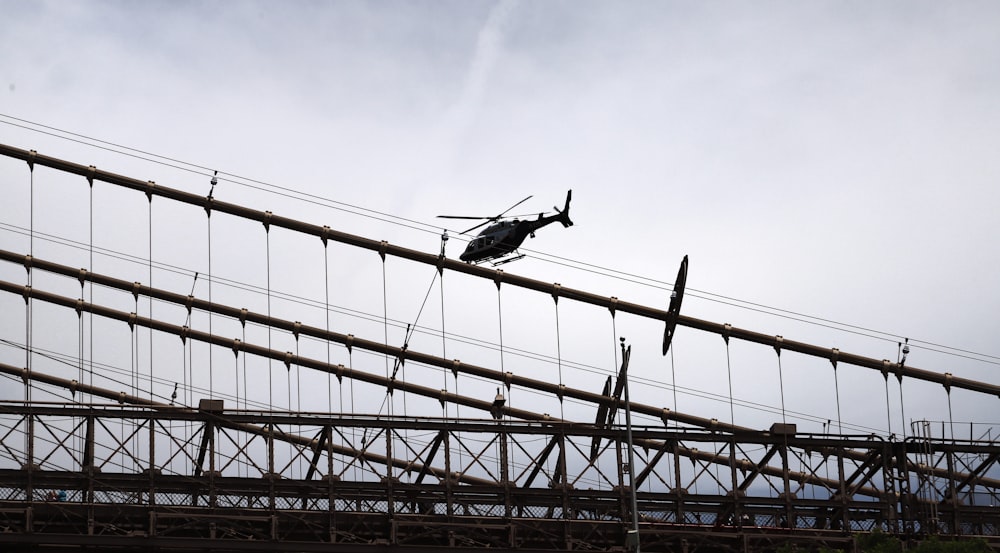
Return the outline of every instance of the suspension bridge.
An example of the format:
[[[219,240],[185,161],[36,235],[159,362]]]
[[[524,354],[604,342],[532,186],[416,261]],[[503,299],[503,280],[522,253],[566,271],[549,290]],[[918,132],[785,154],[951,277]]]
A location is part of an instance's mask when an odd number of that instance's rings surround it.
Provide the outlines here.
[[[446,257],[445,244],[434,254],[218,198],[214,187],[202,195],[1,144],[5,169],[18,165],[22,181],[5,183],[9,201],[23,206],[27,225],[5,220],[0,285],[3,311],[0,414],[0,543],[6,548],[109,548],[170,551],[582,550],[761,551],[787,545],[855,549],[856,534],[879,530],[904,539],[980,537],[1000,551],[1000,443],[990,427],[929,419],[922,400],[905,401],[904,386],[935,386],[952,409],[952,392],[994,406],[1000,385],[908,364],[904,355],[892,361],[692,317],[673,305],[647,305]],[[640,351],[666,354],[673,328],[714,340],[704,363],[725,365],[727,380],[703,394],[713,402],[681,409],[675,375],[670,386],[636,375]],[[827,367],[836,411],[814,415],[786,408],[784,376],[792,364]],[[744,402],[733,388],[731,355],[737,343],[759,356],[736,359],[745,366],[766,355],[777,370],[781,407]],[[886,428],[844,421],[841,410],[857,406],[837,374],[845,369],[885,382]],[[899,388],[899,423],[890,403],[890,381]],[[739,425],[736,408],[764,413]],[[180,222],[198,215],[204,222],[196,234]]]

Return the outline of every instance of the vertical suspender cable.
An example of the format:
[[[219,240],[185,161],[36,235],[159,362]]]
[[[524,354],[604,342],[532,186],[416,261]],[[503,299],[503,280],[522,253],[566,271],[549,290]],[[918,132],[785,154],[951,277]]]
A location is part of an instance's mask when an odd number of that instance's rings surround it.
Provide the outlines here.
[[[83,311],[77,310],[78,320],[78,382],[85,383],[84,376],[83,362],[84,350],[84,334]],[[76,441],[78,448],[76,454],[79,455],[79,470],[83,471],[83,459],[84,443],[85,437],[78,434]],[[81,289],[80,298],[85,298],[84,287],[84,280],[81,279],[80,283]],[[76,397],[76,392],[73,392],[73,398],[75,402],[82,403],[82,391],[80,399]],[[74,419],[74,427],[78,424]]]
[[[248,409],[248,395],[247,382],[248,378],[247,373],[247,354],[242,355],[243,375],[242,381],[243,387],[243,408],[244,410]],[[246,449],[249,439],[244,432],[243,436],[242,445],[244,449],[244,456],[247,456]],[[242,326],[242,339],[243,343],[246,343],[246,328],[245,323]],[[245,468],[245,472],[244,476],[249,476],[250,465],[247,463]],[[237,389],[239,386],[239,380],[237,383]]]
[[[93,214],[94,198],[93,179],[88,178],[89,186],[89,261],[88,270],[94,272],[94,221]],[[91,310],[88,315],[89,331],[89,347],[88,356],[89,360],[88,367],[89,384],[93,386],[94,335],[93,326],[93,311]],[[90,303],[94,304],[93,283],[93,279],[88,280],[89,296]]]
[[[208,290],[208,302],[212,303],[212,284],[214,280],[214,276],[212,268],[212,238],[211,211],[206,209],[207,217],[207,237],[208,241],[207,248],[208,266],[207,270]],[[212,347],[209,343],[208,349],[209,385],[209,395],[210,399],[214,398],[214,380]],[[212,325],[213,319],[213,314],[211,310],[208,313],[208,331],[210,336],[214,334]]]
[[[327,333],[326,342],[326,359],[327,365],[331,365],[331,345],[329,337],[330,329],[329,278],[328,251],[327,240],[323,239],[324,255],[324,277],[325,299],[324,305],[325,311],[325,329]],[[327,389],[328,395],[328,414],[333,414],[332,401],[332,372],[327,372],[328,384]]]
[[[785,401],[783,387],[783,373],[780,354],[780,349],[776,347],[778,361],[779,383],[781,406],[782,422],[787,423],[786,414]]]
[[[236,394],[236,408],[240,409],[240,378],[239,374],[240,362],[240,357],[239,352],[234,347],[234,366]],[[241,432],[237,434],[236,440],[237,450],[233,455],[246,457],[245,447],[242,443]],[[249,471],[248,463],[241,462],[236,457],[236,466],[237,476],[244,476],[244,470]]]
[[[266,255],[266,275],[267,323],[268,349],[272,349],[271,303],[271,286],[270,263],[270,254],[269,225],[265,223]],[[269,411],[273,411],[274,407],[273,396],[273,389],[272,360],[269,356],[268,361],[268,381],[269,385],[268,390],[268,407]]]
[[[352,417],[356,414],[355,408],[354,385],[354,378],[349,378],[349,384],[350,404]],[[351,439],[352,440],[351,447],[353,448],[357,448],[356,438],[356,426],[351,425],[350,429]],[[353,348],[348,345],[348,363],[352,370],[354,366],[353,361]],[[358,469],[356,460],[351,462],[353,468],[355,482],[357,479],[357,475]]]
[[[24,379],[24,391],[25,405],[28,410],[27,431],[24,435],[24,451],[26,455],[26,463],[29,467],[34,463],[33,446],[34,433],[33,428],[34,424],[32,410],[31,397],[32,377],[31,379],[32,365],[31,360],[33,347],[32,342],[32,330],[33,320],[32,308],[33,298],[25,296],[25,347],[26,360],[25,369],[28,377]],[[34,258],[33,246],[34,242],[34,183],[33,162],[29,161],[29,185],[30,189],[29,208],[29,255]],[[27,282],[30,289],[33,282],[33,272],[30,265],[27,269]]]
[[[888,434],[890,436],[892,436],[891,423],[891,411],[889,394],[888,383],[888,376],[886,372],[884,375],[885,385],[887,414]]]
[[[674,353],[675,347],[672,346],[669,351],[670,355],[670,359],[672,380],[673,397],[674,403],[673,408],[675,412],[678,410],[677,386],[675,368],[674,357]]]
[[[383,321],[384,343],[388,348],[388,329],[387,306],[387,281],[384,255],[381,255],[382,262],[383,300]],[[390,390],[389,397],[387,401],[388,406],[387,411],[388,416],[392,418],[393,412],[393,405],[394,401]],[[390,376],[389,361],[389,356],[387,352],[384,355],[385,373],[387,380]]]
[[[504,357],[503,334],[502,316],[501,287],[500,279],[496,281],[498,305],[498,319],[499,341],[500,365],[500,372],[504,374]],[[506,404],[509,408],[513,406],[510,393],[511,389],[508,384]],[[499,442],[497,446],[498,450],[498,458],[500,457],[499,450]]]
[[[953,418],[952,403],[950,393],[950,387],[946,387],[946,392],[948,404],[949,420],[949,424],[952,443],[955,439],[954,430],[954,423]]]
[[[137,344],[138,336],[135,325],[131,321],[129,322],[130,334],[130,376],[131,394],[136,397],[137,367],[138,351]],[[120,423],[121,442],[121,467],[124,472],[126,465],[126,460],[125,456],[128,449],[125,444],[125,433],[126,419],[123,418]],[[134,431],[136,421],[133,417],[129,425],[130,429]],[[135,312],[138,313],[138,296],[135,296]],[[134,461],[135,450],[133,446],[131,455]]]
[[[296,373],[296,413],[301,414],[302,412],[301,401],[301,375],[300,366],[297,361],[295,365]],[[298,472],[299,478],[303,474],[302,469],[302,456],[300,451],[296,455]],[[299,343],[299,338],[296,333],[295,340],[295,351],[296,359],[298,359],[300,354]],[[291,386],[289,381],[289,395],[291,395]],[[289,398],[289,411],[291,408],[291,401]],[[301,433],[302,428],[299,426],[298,431]],[[291,443],[289,443],[290,448],[293,447]]]
[[[152,207],[152,194],[148,194],[148,221],[149,225],[148,230],[148,250],[149,254],[148,277],[149,287],[153,288],[153,266],[152,262],[153,252],[153,227],[152,218],[153,214]],[[148,333],[149,339],[149,397],[152,402],[154,398],[153,392],[154,382],[154,371],[153,364],[154,360],[153,347],[153,330],[151,326]],[[148,297],[148,307],[150,320],[154,318],[153,313],[153,298],[151,294]]]
[[[503,337],[502,312],[502,307],[500,289],[500,283],[497,282],[498,315],[499,341],[499,350],[500,370],[502,374],[504,370],[504,360]]]
[[[558,296],[554,294],[555,308],[557,357],[558,377],[559,379],[560,393],[558,398],[560,406],[560,418],[565,420],[563,398],[561,391],[563,386],[561,354],[561,348],[560,323],[558,303]]]
[[[271,300],[270,250],[269,226],[270,222],[270,212],[267,212],[267,217],[263,223],[265,230],[266,262],[266,282],[267,336],[268,350],[272,349]],[[268,367],[268,433],[267,446],[270,452],[275,451],[274,442],[274,430],[273,413],[274,409],[273,392],[273,359],[269,356],[267,361]],[[276,463],[268,468],[269,472],[274,472],[277,465]]]
[[[442,359],[447,359],[446,352],[445,314],[445,300],[443,286],[443,271],[439,270],[441,277],[439,283],[439,290],[441,305],[441,335],[442,351],[441,355]],[[442,368],[443,381],[445,393],[448,391],[447,369]],[[442,403],[442,413],[445,418],[447,418],[447,403]]]
[[[730,350],[729,336],[724,336],[726,345],[727,363],[727,371],[729,391],[729,399],[731,415],[731,422],[735,427],[734,406],[731,369]]]
[[[839,382],[836,362],[833,366],[835,381],[835,392],[837,412],[838,433],[843,434],[841,408],[839,392]]]
[[[904,400],[904,396],[902,386],[903,382],[901,374],[898,379],[900,398],[901,421],[902,429],[902,434],[904,441],[907,436],[907,426],[905,417]]]
[[[612,341],[613,357],[614,361],[613,366],[612,373],[616,375],[618,374],[619,360],[619,354],[618,335],[616,327],[616,315],[615,311],[612,307],[610,311],[612,322]],[[603,421],[597,420],[598,425],[609,422],[607,420]],[[600,454],[597,458],[597,464],[600,460]],[[620,446],[617,450],[620,454]],[[599,464],[597,467],[600,470]]]
[[[32,341],[32,330],[33,320],[32,305],[33,301],[30,297],[25,299],[26,305],[25,309],[26,355],[26,370],[29,378],[23,380],[25,387],[24,392],[26,405],[30,407],[32,380],[30,377],[32,369],[31,359],[33,346]],[[34,259],[34,182],[33,163],[29,161],[29,255]],[[33,283],[33,272],[30,266],[27,270],[27,283],[28,287],[32,287]],[[25,452],[29,450],[26,444]],[[30,458],[28,462],[34,462]]]

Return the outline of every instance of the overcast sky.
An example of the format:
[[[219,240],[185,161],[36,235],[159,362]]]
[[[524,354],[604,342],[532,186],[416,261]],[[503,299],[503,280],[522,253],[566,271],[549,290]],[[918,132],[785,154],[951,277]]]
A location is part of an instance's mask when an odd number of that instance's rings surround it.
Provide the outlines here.
[[[402,227],[253,191],[224,179],[216,197],[436,254],[442,225],[438,213],[492,215],[530,194],[522,212],[549,210],[573,190],[573,228],[548,227],[524,245],[529,256],[504,270],[632,301],[665,306],[668,292],[545,261],[546,253],[671,284],[682,256],[691,256],[686,315],[895,361],[898,336],[917,340],[909,364],[998,384],[1000,228],[1000,3],[986,1],[788,2],[35,2],[0,0],[0,142],[201,194],[208,193],[207,178],[42,134],[29,121],[427,224]],[[511,293],[502,297],[503,343],[613,370],[614,333],[625,334],[602,312],[599,332],[562,311],[557,342],[554,336],[553,301]],[[154,201],[154,258],[206,273],[205,216],[194,209],[171,215],[165,201]],[[676,346],[677,385],[727,395],[725,343],[682,328]],[[216,233],[232,232],[227,254],[214,247],[214,273],[263,285],[264,231],[219,221]],[[796,409],[833,419],[830,364],[782,357]],[[497,342],[497,296],[492,284],[465,283],[476,290],[449,300],[451,331]],[[732,357],[736,394],[776,406],[777,359],[770,348],[745,346]],[[840,373],[858,425],[886,429],[883,380],[870,370],[844,369]],[[339,305],[381,315],[383,290],[377,256],[357,254],[373,263],[338,275]],[[323,302],[321,246],[289,239],[287,267],[309,256],[311,265],[276,276],[273,286]],[[85,183],[76,201],[40,189],[37,227],[53,234],[77,234],[88,226]],[[143,195],[107,192],[98,210],[135,237],[134,254],[148,255],[148,205]],[[888,333],[888,339],[871,339],[713,301],[708,293]],[[434,271],[408,267],[392,289],[399,302],[385,311],[412,323]],[[5,189],[13,192],[0,217],[5,224],[26,227],[28,175],[23,163],[0,160]],[[671,366],[659,356],[655,327],[633,333],[637,377],[669,384]],[[942,388],[916,383],[903,414],[892,405],[892,420],[948,417]],[[955,420],[998,422],[996,399],[967,395],[955,407]],[[403,331],[345,322],[342,331],[399,344]],[[729,420],[728,406],[681,397],[697,415]],[[0,231],[2,248],[25,251],[26,240],[8,227]],[[9,340],[23,341],[23,315],[4,315]],[[596,359],[587,349],[590,330],[607,339]],[[666,388],[655,388],[642,401],[671,406]],[[192,284],[154,275],[154,280],[187,294]],[[102,247],[128,249],[109,226]],[[765,427],[774,414],[753,418],[749,409],[742,416],[748,425]],[[965,351],[962,357],[927,350],[927,342]],[[178,235],[191,240],[194,254],[175,253]],[[580,386],[598,392],[603,375]],[[449,242],[449,256],[458,257],[460,239]],[[20,269],[3,272],[7,279],[24,280]],[[440,313],[420,322],[440,328]],[[16,365],[19,353],[8,351],[3,360]],[[248,273],[236,258],[255,260]],[[3,305],[23,310],[18,296]]]

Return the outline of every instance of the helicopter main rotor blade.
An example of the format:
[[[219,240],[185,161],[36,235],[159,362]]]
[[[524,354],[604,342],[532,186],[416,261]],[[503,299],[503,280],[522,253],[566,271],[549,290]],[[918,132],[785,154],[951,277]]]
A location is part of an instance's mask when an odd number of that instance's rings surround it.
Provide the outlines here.
[[[459,219],[476,220],[476,219],[489,220],[494,218],[492,217],[464,216],[444,215],[438,215],[438,218]]]
[[[495,217],[493,219],[498,219],[519,205],[532,198],[534,196],[530,195],[529,196],[521,200],[508,208]]]
[[[490,223],[495,221],[491,219],[483,222],[472,227],[460,233],[461,234],[467,234],[474,230],[475,230]]]

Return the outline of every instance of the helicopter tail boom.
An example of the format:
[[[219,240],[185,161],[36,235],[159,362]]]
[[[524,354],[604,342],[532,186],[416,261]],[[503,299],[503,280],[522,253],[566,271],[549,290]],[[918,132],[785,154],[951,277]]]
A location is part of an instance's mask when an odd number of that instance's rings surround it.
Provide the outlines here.
[[[558,214],[557,219],[564,227],[568,227],[573,225],[572,221],[569,217],[570,204],[572,192],[572,190],[568,190],[566,200],[564,208],[560,211],[557,207],[553,207]]]

